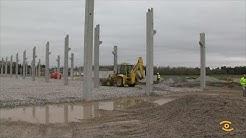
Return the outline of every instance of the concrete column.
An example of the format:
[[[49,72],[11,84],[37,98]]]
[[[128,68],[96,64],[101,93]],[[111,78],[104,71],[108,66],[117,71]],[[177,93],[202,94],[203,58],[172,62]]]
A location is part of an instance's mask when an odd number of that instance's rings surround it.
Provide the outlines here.
[[[19,73],[18,66],[19,62],[18,53],[16,53],[16,60],[15,69],[16,79],[18,79],[18,71]]]
[[[41,59],[39,59],[38,63],[37,72],[37,76],[40,77],[41,75]]]
[[[118,72],[118,50],[117,46],[114,46],[113,52],[112,53],[114,56],[114,73],[117,74]]]
[[[71,53],[71,59],[70,57],[71,62],[71,66],[70,75],[71,79],[74,79],[74,74],[73,76],[74,70],[74,53]]]
[[[36,47],[34,47],[33,50],[33,54],[32,67],[32,80],[35,81],[35,72],[36,60],[36,56],[37,58],[36,53]]]
[[[85,13],[85,17],[84,36],[84,72],[83,91],[83,99],[86,100],[91,100],[92,96],[93,85],[92,76],[92,67],[93,49],[93,30],[94,12],[94,0],[86,0]]]
[[[58,54],[57,58],[56,62],[57,60],[57,71],[60,72],[60,56]]]
[[[2,58],[1,67],[1,76],[3,77],[4,76],[3,72],[4,68],[4,58]]]
[[[154,30],[153,15],[153,8],[147,10],[149,11],[146,14],[146,47],[147,45],[146,50],[146,94],[148,95],[152,92],[153,86],[153,74],[154,76],[153,67],[154,67],[153,62],[153,52],[154,38],[154,34],[157,32]]]
[[[68,53],[71,49],[69,47],[69,35],[66,35],[65,40],[64,56],[64,67],[63,71],[64,81],[64,85],[68,85]]]
[[[32,77],[32,73],[33,75],[32,71],[33,67],[32,68],[33,64],[33,60],[32,59],[30,66],[31,66],[30,71],[31,69],[30,74],[31,79]]]
[[[13,56],[11,54],[10,61],[10,77],[12,77],[13,71]]]
[[[35,66],[35,76],[38,77],[38,66],[39,65]],[[38,64],[38,63],[37,62],[37,64]]]
[[[48,82],[49,82],[49,76],[50,78],[49,71],[49,56],[51,53],[49,50],[49,42],[47,42],[46,47],[46,51],[45,58],[46,56],[45,60],[45,64],[46,62],[45,67],[45,81]]]
[[[201,90],[204,90],[206,86],[206,62],[205,51],[206,53],[205,44],[205,33],[200,33],[200,39],[199,43],[200,47],[200,84]]]
[[[82,65],[80,68],[79,66],[79,70],[80,80],[83,81],[83,76],[81,75],[83,72]]]
[[[97,25],[95,29],[94,42],[94,87],[97,88],[99,87],[100,80],[99,75],[99,47],[102,43],[102,41],[100,41],[100,25]]]
[[[8,57],[6,57],[5,64],[5,76],[7,76],[8,63]]]
[[[29,71],[28,62],[26,61],[25,67],[26,65],[25,70],[26,68],[25,75],[28,76]]]
[[[26,49],[23,53],[23,66],[22,64],[23,68],[22,71],[23,75],[23,79],[25,79],[26,75],[26,59],[27,61],[26,54]]]

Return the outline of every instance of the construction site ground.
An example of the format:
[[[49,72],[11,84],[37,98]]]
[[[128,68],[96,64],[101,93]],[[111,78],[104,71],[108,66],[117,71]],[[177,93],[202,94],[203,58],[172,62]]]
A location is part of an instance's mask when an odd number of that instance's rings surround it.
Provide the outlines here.
[[[170,76],[164,77],[160,83],[154,85],[153,91],[148,97],[145,93],[145,86],[140,84],[134,88],[122,88],[101,86],[93,91],[93,101],[89,102],[83,101],[82,92],[82,81],[78,80],[70,81],[69,86],[63,86],[63,80],[51,80],[48,84],[41,78],[34,82],[29,79],[21,80],[5,77],[0,78],[0,137],[13,138],[59,138],[104,137],[148,137],[146,138],[171,137],[179,138],[184,137],[239,137],[246,138],[246,97],[242,97],[242,91],[237,78],[229,77],[225,79],[211,77],[207,77],[207,87],[203,92],[199,88],[199,78],[195,77],[188,77]],[[226,120],[232,122],[231,126],[234,130],[230,132],[223,131],[220,122]],[[9,113],[17,113],[14,115],[8,117]]]

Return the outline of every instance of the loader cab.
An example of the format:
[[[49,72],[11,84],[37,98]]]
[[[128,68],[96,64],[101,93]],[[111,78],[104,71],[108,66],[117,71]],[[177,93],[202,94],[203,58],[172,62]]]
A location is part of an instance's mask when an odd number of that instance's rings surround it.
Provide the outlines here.
[[[122,74],[128,76],[129,78],[129,75],[133,67],[134,66],[126,63],[124,63],[120,65],[118,69],[119,69],[118,72],[119,70],[118,74]]]

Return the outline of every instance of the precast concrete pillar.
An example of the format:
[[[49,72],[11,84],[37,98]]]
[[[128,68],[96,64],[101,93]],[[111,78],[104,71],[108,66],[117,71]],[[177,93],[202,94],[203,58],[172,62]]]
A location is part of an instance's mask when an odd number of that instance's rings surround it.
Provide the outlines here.
[[[36,65],[35,68],[35,76],[38,77],[38,65]],[[38,63],[37,62],[37,64],[38,64]]]
[[[71,66],[70,75],[71,79],[74,79],[74,53],[71,53],[71,59],[70,57],[71,62]]]
[[[16,79],[18,79],[18,78],[19,69],[18,71],[19,67],[18,69],[19,64],[18,66],[19,62],[19,60],[18,53],[16,53],[16,58],[15,71]]]
[[[30,66],[31,66],[30,71],[31,69],[30,74],[31,79],[32,77],[32,72],[33,74],[32,69],[33,61],[32,59]]]
[[[64,56],[64,67],[63,71],[64,81],[64,85],[68,85],[68,53],[71,49],[69,47],[69,35],[66,35],[65,40]]]
[[[206,49],[205,44],[205,33],[200,33],[200,39],[199,43],[200,47],[200,84],[201,90],[204,90],[206,86],[206,58],[205,54],[206,50],[205,47]]]
[[[153,11],[153,8],[150,9],[149,8],[146,14],[146,94],[148,95],[152,92],[153,86],[153,74],[154,76],[153,67],[154,67],[153,62],[153,54],[154,36],[156,32],[154,29]]]
[[[36,57],[37,59],[36,51],[36,47],[34,47],[33,50],[33,54],[32,67],[32,81],[35,81],[35,75],[36,73],[35,74],[36,70],[35,72],[36,62]]]
[[[113,54],[114,58],[114,73],[117,74],[118,72],[118,50],[117,46],[114,46],[112,54]]]
[[[46,45],[45,61],[45,81],[48,82],[49,82],[49,76],[50,78],[49,73],[49,57],[51,53],[49,50],[49,40]]]
[[[60,72],[60,56],[58,54],[57,58],[56,62],[57,60],[57,71]]]
[[[2,58],[1,67],[1,76],[3,77],[4,76],[3,72],[4,68],[4,58]]]
[[[80,80],[83,81],[83,76],[82,73],[83,75],[83,71],[82,67],[79,67],[79,70]]]
[[[84,72],[83,91],[83,99],[86,100],[91,100],[92,96],[93,85],[92,74],[92,67],[93,49],[93,31],[94,13],[94,0],[86,0],[85,12],[85,17],[84,36]]]
[[[10,61],[10,77],[12,77],[13,71],[13,56],[11,54]]]
[[[37,76],[40,77],[41,75],[41,59],[39,59],[37,69]]]
[[[26,68],[25,66],[26,72],[25,70],[26,76],[28,76],[29,70],[28,62],[26,60],[26,66],[25,64]]]
[[[22,75],[24,76],[22,76],[24,80],[26,76],[26,59],[27,61],[26,54],[26,49],[23,53],[23,63],[22,68],[23,66],[22,71]]]
[[[97,88],[98,88],[100,83],[99,72],[99,48],[102,43],[102,41],[100,41],[100,25],[97,25],[95,29],[94,42],[94,87]]]
[[[8,71],[8,57],[6,57],[5,64],[5,76],[7,76],[7,71],[8,73],[7,69]]]

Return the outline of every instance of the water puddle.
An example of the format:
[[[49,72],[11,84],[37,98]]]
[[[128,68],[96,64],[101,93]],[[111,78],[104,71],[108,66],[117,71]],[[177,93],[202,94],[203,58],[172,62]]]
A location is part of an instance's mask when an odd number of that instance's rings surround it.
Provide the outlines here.
[[[21,107],[10,109],[0,109],[0,117],[1,119],[5,119],[9,121],[22,121],[32,123],[47,124],[52,123],[50,124],[57,123],[58,123],[79,122],[84,119],[88,119],[98,117],[100,116],[99,112],[99,109],[106,110],[112,110],[114,109],[113,104],[113,102],[98,102],[96,103],[76,104],[61,104],[55,105],[37,106],[33,106]]]
[[[162,105],[172,101],[176,99],[170,98],[162,98],[157,100],[156,100],[152,103],[155,103],[159,105]]]
[[[51,124],[60,123],[79,122],[85,119],[97,118],[101,117],[100,110],[106,110],[110,111],[115,110],[120,110],[132,107],[133,106],[146,102],[142,99],[130,98],[126,98],[124,99],[116,100],[116,101],[94,102],[91,103],[65,104],[48,105],[42,106],[31,106],[12,108],[4,108],[0,109],[0,119],[2,119],[10,121],[21,121],[36,124]],[[153,102],[162,105],[174,99],[159,99],[155,101]]]

